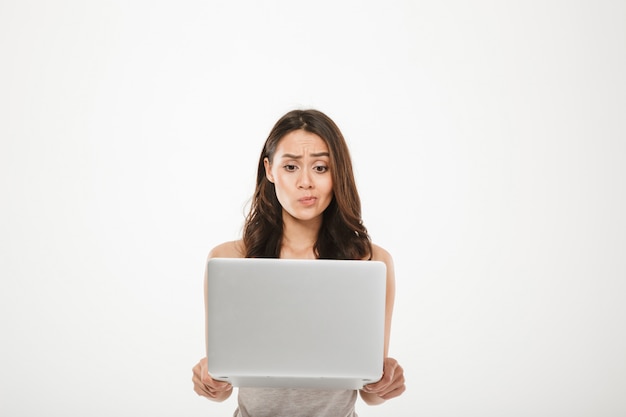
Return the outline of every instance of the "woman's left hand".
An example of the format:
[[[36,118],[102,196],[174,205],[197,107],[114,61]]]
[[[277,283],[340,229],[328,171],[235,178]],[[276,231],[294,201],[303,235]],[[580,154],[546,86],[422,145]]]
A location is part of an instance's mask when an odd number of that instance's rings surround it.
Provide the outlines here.
[[[383,377],[377,382],[363,386],[362,392],[375,395],[385,400],[391,399],[400,395],[406,390],[405,383],[404,373],[403,369],[394,358],[388,357],[384,359],[383,368]]]

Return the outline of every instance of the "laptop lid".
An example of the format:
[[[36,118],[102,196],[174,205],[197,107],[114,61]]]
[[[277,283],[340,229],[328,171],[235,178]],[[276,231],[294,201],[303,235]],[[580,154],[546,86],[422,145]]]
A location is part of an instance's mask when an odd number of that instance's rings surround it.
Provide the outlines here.
[[[380,380],[383,365],[386,276],[385,263],[375,261],[211,258],[207,265],[207,295],[206,342],[209,374],[215,379],[227,381],[236,386],[342,389],[360,389],[363,385]]]

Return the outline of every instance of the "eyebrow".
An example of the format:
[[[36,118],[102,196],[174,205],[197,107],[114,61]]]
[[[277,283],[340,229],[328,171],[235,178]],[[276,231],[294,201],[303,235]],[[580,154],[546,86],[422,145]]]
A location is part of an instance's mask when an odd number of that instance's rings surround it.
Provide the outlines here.
[[[281,156],[282,158],[293,159],[301,159],[302,157],[302,155],[298,155],[290,154],[286,153]],[[313,157],[320,157],[324,156],[329,157],[329,152],[321,152],[317,153],[311,153],[310,156]]]

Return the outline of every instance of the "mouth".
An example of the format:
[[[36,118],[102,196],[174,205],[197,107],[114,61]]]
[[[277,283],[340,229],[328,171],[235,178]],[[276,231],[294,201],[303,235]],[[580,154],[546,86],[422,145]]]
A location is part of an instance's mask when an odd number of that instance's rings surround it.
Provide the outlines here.
[[[317,199],[316,197],[308,196],[307,197],[303,197],[297,200],[302,204],[305,205],[311,205],[315,203]]]

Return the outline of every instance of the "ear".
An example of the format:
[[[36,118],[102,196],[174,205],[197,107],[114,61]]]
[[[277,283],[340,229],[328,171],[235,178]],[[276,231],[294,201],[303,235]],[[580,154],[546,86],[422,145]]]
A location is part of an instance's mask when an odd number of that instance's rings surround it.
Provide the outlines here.
[[[271,165],[268,158],[266,156],[263,161],[264,163],[266,178],[267,178],[269,182],[274,183],[274,179],[271,172]]]

